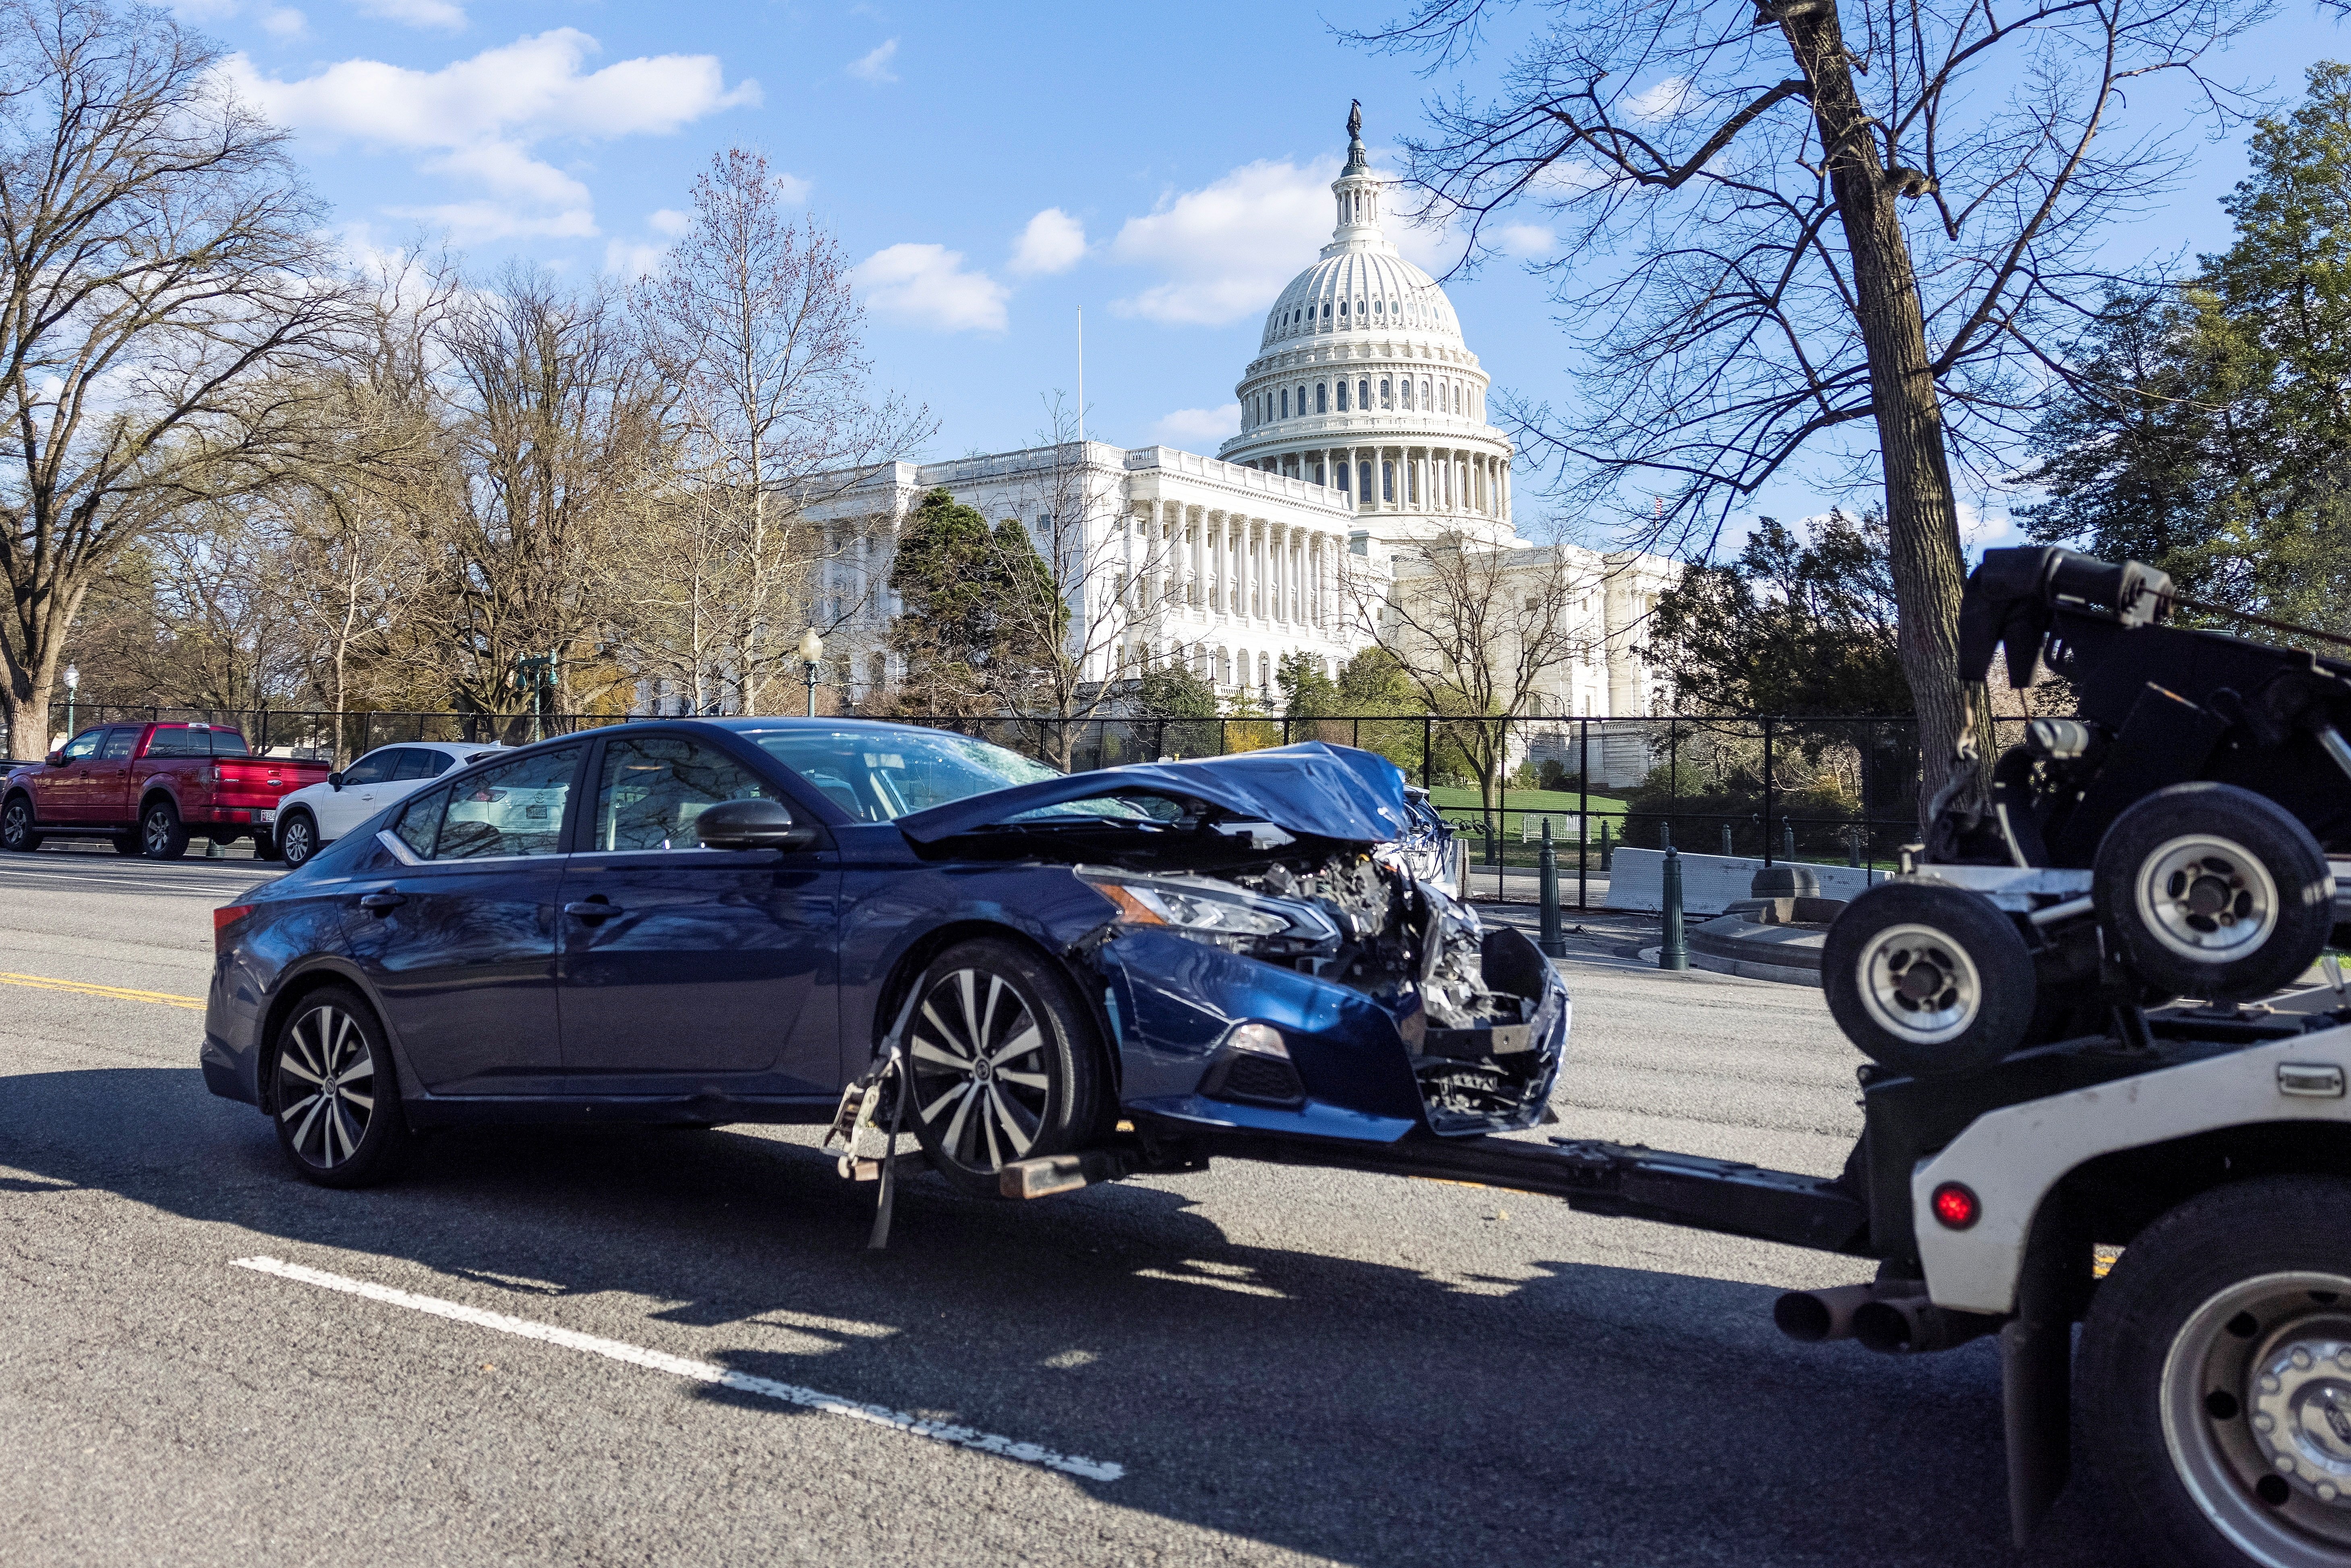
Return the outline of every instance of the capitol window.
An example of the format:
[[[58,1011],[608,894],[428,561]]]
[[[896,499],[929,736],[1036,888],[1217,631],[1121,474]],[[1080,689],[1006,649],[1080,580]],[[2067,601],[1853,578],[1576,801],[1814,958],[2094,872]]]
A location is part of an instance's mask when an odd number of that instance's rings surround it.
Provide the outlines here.
[[[1349,408],[1349,396],[1347,384],[1343,381],[1337,383],[1337,407],[1339,412],[1347,412]]]
[[[1322,313],[1324,319],[1328,320],[1331,316],[1331,303],[1325,300],[1322,308]]]
[[[1402,400],[1404,408],[1410,411],[1413,407],[1413,384],[1410,378],[1405,378],[1402,384]]]
[[[1316,413],[1328,413],[1327,383],[1317,383],[1315,392]]]
[[[1341,318],[1346,318],[1349,313],[1349,301],[1343,299],[1339,302]]]
[[[1290,414],[1290,392],[1286,388],[1281,391],[1280,402],[1280,417],[1284,419],[1288,418]]]
[[[1357,401],[1359,409],[1368,409],[1371,404],[1371,382],[1367,377],[1357,382]]]
[[[1383,378],[1380,384],[1380,392],[1381,406],[1384,409],[1392,409],[1395,405],[1392,382],[1388,379]]]

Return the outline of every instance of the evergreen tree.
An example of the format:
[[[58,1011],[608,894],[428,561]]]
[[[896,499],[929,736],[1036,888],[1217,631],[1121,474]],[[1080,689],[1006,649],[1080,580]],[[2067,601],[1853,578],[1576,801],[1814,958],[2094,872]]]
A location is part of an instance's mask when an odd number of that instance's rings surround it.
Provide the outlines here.
[[[904,607],[891,623],[890,643],[908,670],[901,703],[912,710],[961,716],[1019,710],[1061,622],[1050,570],[1016,519],[991,526],[984,516],[940,487],[924,497],[901,531],[889,584]]]

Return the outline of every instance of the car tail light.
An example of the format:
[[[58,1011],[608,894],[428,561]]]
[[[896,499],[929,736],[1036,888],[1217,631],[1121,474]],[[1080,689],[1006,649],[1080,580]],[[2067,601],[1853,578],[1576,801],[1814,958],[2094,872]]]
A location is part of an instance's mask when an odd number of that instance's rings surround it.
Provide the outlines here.
[[[225,949],[228,931],[254,911],[255,905],[228,905],[216,907],[214,913],[216,952]]]
[[[1980,1218],[1980,1203],[1976,1194],[1965,1185],[1958,1182],[1946,1182],[1935,1188],[1930,1196],[1930,1205],[1938,1222],[1951,1229],[1967,1229]]]

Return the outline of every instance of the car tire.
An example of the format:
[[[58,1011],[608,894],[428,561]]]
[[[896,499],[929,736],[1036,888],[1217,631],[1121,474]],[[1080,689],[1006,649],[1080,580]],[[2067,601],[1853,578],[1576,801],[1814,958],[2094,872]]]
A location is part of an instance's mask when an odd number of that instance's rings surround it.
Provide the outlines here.
[[[158,799],[149,803],[141,812],[140,833],[142,853],[148,858],[159,860],[175,860],[184,855],[189,842],[190,835],[174,804],[167,799]]]
[[[271,1043],[268,1062],[274,1086],[269,1101],[281,1150],[297,1173],[321,1186],[350,1188],[372,1185],[396,1173],[412,1140],[398,1091],[396,1073],[380,1022],[360,997],[342,987],[328,987],[304,996],[278,1029]]]
[[[279,857],[289,871],[299,869],[317,854],[320,847],[316,821],[307,810],[298,810],[290,814],[280,823],[276,838]]]
[[[109,841],[117,854],[127,857],[140,856],[144,852],[141,834],[134,831],[110,835]]]
[[[1848,1038],[1870,1059],[1896,1072],[1919,1077],[1949,1076],[1986,1070],[2028,1041],[2039,1009],[2035,961],[2012,921],[1988,900],[1962,889],[1896,881],[1878,885],[1851,902],[1826,934],[1822,960],[1823,988],[1832,1015]]]
[[[35,829],[35,818],[31,801],[28,797],[20,794],[9,797],[0,808],[0,848],[14,852],[29,852],[38,850],[43,841],[42,837]]]
[[[959,1190],[976,1197],[998,1197],[1001,1167],[1015,1160],[1069,1152],[1098,1137],[1108,1099],[1107,1070],[1099,1033],[1064,976],[1032,951],[1008,940],[986,939],[958,944],[933,959],[914,984],[923,1001],[909,1026],[906,1047],[911,1094],[904,1117],[933,1167]]]
[[[2209,1192],[2171,1210],[2133,1238],[2094,1297],[2084,1328],[2077,1390],[2094,1473],[2113,1504],[2109,1516],[2137,1541],[2131,1562],[2180,1568],[2240,1568],[2246,1563],[2341,1563],[2351,1557],[2351,1511],[2335,1500],[2351,1490],[2351,1466],[2334,1411],[2351,1354],[2351,1246],[2343,1228],[2351,1181],[2295,1176],[2243,1181]]]
[[[277,862],[282,859],[274,832],[256,830],[252,836],[253,856],[256,861],[268,862]]]
[[[2093,888],[2096,915],[2124,962],[2151,988],[2223,1003],[2252,1000],[2288,985],[2319,957],[2333,930],[2333,875],[2324,852],[2307,827],[2282,806],[2248,789],[2214,782],[2189,782],[2161,789],[2126,809],[2105,833],[2095,856]]]

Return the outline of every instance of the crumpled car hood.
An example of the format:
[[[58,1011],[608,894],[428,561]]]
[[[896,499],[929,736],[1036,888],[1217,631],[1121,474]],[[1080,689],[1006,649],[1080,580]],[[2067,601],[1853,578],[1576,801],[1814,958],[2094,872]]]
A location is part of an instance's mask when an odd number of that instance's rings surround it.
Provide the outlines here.
[[[1181,797],[1207,802],[1238,818],[1259,820],[1302,837],[1369,844],[1394,841],[1412,830],[1402,770],[1374,752],[1309,742],[1213,758],[1118,767],[1074,774],[977,795],[900,818],[896,824],[914,843],[926,845],[999,824],[1039,808],[1125,793]]]

